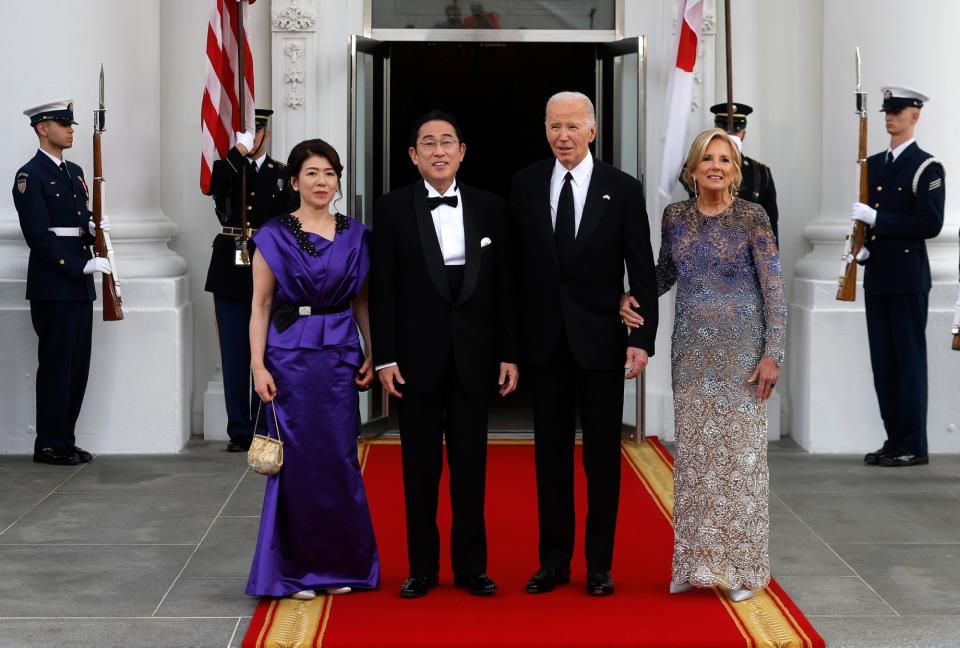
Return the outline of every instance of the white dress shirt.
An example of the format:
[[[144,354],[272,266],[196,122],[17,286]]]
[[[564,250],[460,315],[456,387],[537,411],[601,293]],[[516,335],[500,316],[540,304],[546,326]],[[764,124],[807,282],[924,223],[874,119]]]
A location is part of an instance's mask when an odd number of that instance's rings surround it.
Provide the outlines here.
[[[575,234],[579,232],[580,223],[594,165],[592,155],[588,152],[587,156],[573,169],[569,170],[572,175],[572,190],[574,207],[575,229]],[[565,177],[568,171],[557,159],[550,182],[550,200],[551,218],[554,229],[556,228],[557,208]]]
[[[40,148],[39,150],[47,156],[50,160],[54,162],[54,164],[58,166],[66,160],[56,157],[44,149]]]
[[[256,164],[257,172],[261,170],[267,156],[265,152],[264,154],[252,161]]]
[[[887,152],[892,153],[894,162],[904,150],[913,143],[915,142],[915,138],[911,138],[905,142],[900,145],[895,149],[890,149],[888,146]],[[886,154],[884,157],[886,158]]]
[[[442,195],[425,180],[428,197],[440,197],[457,196],[458,202],[456,207],[444,204],[438,205],[431,213],[435,229],[442,253],[445,265],[465,265],[465,246],[462,197],[455,181]]]

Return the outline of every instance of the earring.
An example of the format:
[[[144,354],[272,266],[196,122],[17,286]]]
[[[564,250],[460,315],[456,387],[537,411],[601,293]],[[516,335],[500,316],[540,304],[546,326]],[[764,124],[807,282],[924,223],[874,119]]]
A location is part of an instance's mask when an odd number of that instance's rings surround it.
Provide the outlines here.
[[[696,178],[693,179],[694,187],[694,196],[697,197],[699,196],[698,185]]]

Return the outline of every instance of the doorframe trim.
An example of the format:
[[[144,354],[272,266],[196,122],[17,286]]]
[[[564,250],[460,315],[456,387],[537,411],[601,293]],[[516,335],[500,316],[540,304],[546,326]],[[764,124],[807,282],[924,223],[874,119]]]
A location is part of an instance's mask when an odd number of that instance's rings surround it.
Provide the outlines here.
[[[372,0],[363,0],[362,22],[363,26],[363,36],[383,41],[423,41],[490,42],[604,42],[624,39],[624,0],[615,0],[615,30],[536,30],[514,29],[497,30],[483,29],[444,29],[428,28],[422,29],[372,28]]]

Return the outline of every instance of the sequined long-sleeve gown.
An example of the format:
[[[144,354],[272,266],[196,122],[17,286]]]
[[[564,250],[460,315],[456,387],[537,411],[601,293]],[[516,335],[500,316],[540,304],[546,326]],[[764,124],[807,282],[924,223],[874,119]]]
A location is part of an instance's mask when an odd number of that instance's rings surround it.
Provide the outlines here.
[[[294,323],[280,332],[274,322],[269,325],[264,361],[277,386],[276,410],[284,446],[284,465],[278,474],[267,478],[258,539],[246,590],[247,595],[282,597],[307,588],[316,590],[334,587],[370,588],[378,586],[380,577],[378,553],[358,459],[359,403],[354,377],[364,358],[350,300],[360,292],[369,270],[368,232],[361,224],[338,214],[334,241],[302,230],[295,218],[287,214],[269,221],[253,236],[258,250],[277,279],[273,303],[312,307],[322,313],[298,317]],[[270,406],[264,406],[261,416],[268,416],[270,432],[275,429]]]
[[[662,222],[662,242],[657,270],[659,294],[677,285],[675,321],[672,339],[672,380],[674,395],[676,440],[673,581],[703,587],[761,589],[769,583],[768,528],[767,403],[756,399],[756,385],[747,382],[763,355],[771,356],[779,366],[783,361],[786,317],[779,257],[767,214],[760,206],[737,198],[724,213],[707,217],[697,210],[695,198],[666,207]]]

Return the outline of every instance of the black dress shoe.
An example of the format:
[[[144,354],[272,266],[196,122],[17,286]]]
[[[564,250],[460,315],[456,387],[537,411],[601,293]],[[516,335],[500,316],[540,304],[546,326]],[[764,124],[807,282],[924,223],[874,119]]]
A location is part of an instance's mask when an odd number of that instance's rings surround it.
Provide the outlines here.
[[[235,453],[244,452],[248,451],[252,440],[230,440],[226,447],[226,451]]]
[[[86,451],[79,447],[74,445],[71,449],[74,454],[78,457],[81,463],[89,463],[93,461],[93,456],[90,452]]]
[[[605,596],[612,595],[615,590],[614,582],[608,571],[596,571],[594,572],[589,572],[587,577],[586,590],[588,594],[595,596]]]
[[[888,455],[889,451],[883,447],[878,450],[873,452],[867,453],[864,457],[864,463],[868,465],[877,465],[880,459]]]
[[[35,451],[33,455],[33,461],[39,463],[44,463],[53,465],[70,466],[74,466],[81,463],[81,459],[71,449],[46,447]]]
[[[454,586],[466,589],[470,594],[478,596],[484,596],[494,594],[497,590],[497,585],[485,574],[478,574],[474,575],[455,575],[454,580]]]
[[[569,567],[558,569],[540,569],[531,577],[526,585],[525,590],[527,593],[536,594],[551,592],[557,586],[566,584],[570,582],[570,571]]]
[[[411,576],[406,579],[400,590],[400,598],[418,598],[426,595],[430,589],[438,585],[438,577],[436,575],[429,577],[421,577]]]
[[[881,457],[878,461],[878,465],[886,467],[902,467],[918,465],[925,465],[929,463],[928,455],[898,454],[896,455],[888,455]]]

